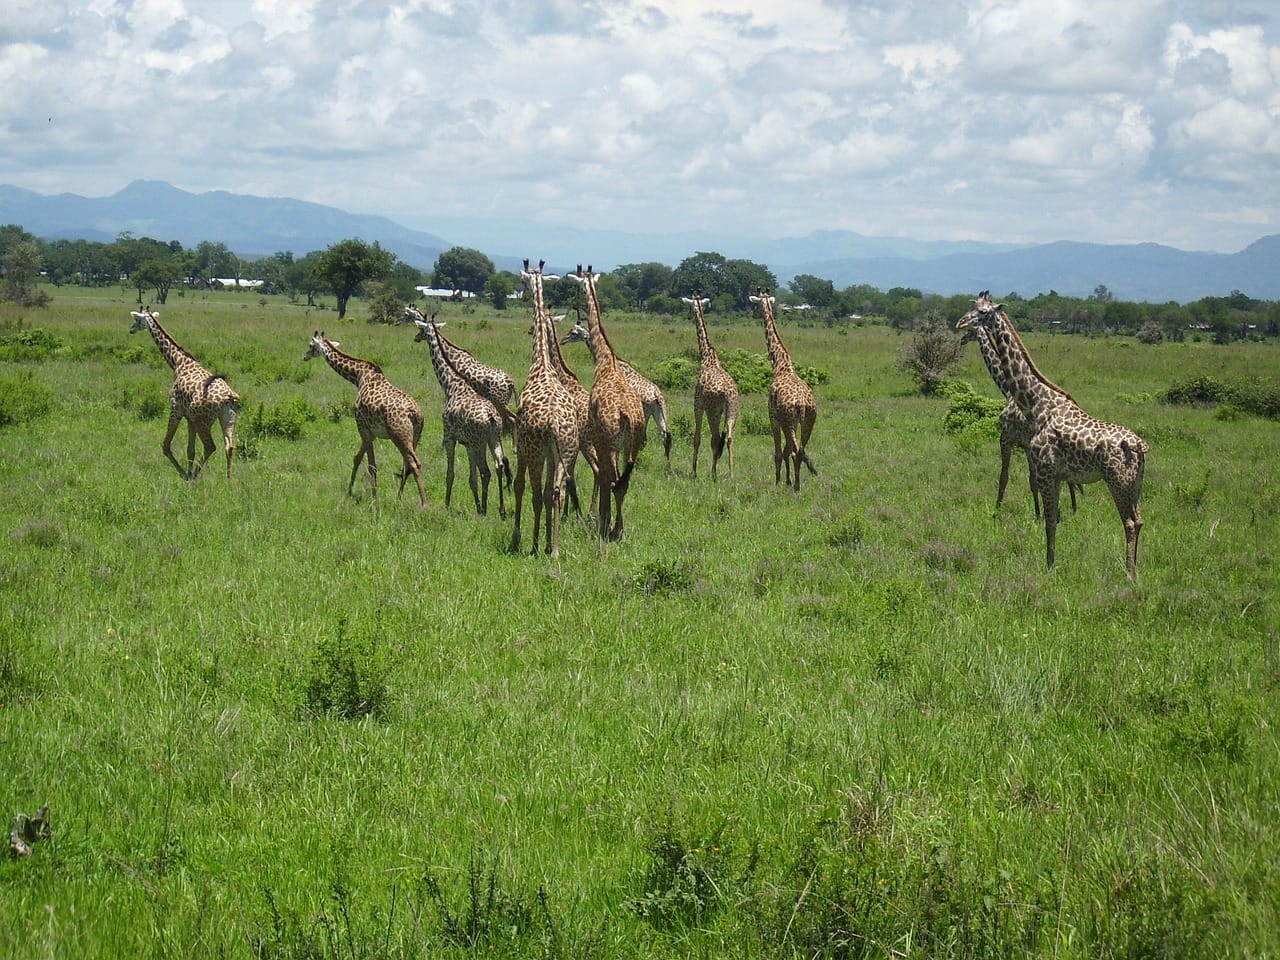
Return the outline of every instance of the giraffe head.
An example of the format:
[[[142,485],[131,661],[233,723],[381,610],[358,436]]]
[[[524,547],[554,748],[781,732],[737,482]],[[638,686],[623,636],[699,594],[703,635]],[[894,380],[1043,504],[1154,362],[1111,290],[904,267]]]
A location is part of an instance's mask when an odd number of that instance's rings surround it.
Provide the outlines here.
[[[682,302],[691,307],[691,313],[696,314],[704,312],[711,304],[711,299],[702,296],[700,291],[697,291],[692,298],[686,297],[682,297]]]
[[[566,344],[574,342],[581,342],[590,345],[590,331],[579,322],[574,324],[571,330],[560,340],[561,344]],[[562,315],[557,319],[564,319],[564,315]]]
[[[324,333],[318,330],[314,332],[303,360],[308,361],[316,357],[324,357],[327,355],[328,345],[337,346],[337,341],[326,341]]]
[[[134,322],[129,332],[132,334],[149,327],[151,320],[158,318],[158,314],[154,313],[148,308],[144,308],[142,312],[136,311],[131,311]]]
[[[766,313],[772,315],[772,307],[776,299],[770,292],[762,288],[758,288],[757,294],[749,296],[749,300],[753,304],[756,314],[762,317],[766,316]]]
[[[425,319],[423,313],[415,306],[410,304],[405,306],[402,316],[397,322],[397,325],[420,321]]]
[[[979,326],[989,327],[994,324],[996,316],[1003,310],[1003,305],[991,300],[989,291],[983,291],[971,303],[971,308],[957,321],[956,329],[968,332]]]
[[[444,326],[445,323],[436,320],[436,314],[434,314],[428,319],[423,319],[420,313],[413,318],[413,322],[417,328],[417,333],[413,342],[421,342],[430,338],[432,332]]]

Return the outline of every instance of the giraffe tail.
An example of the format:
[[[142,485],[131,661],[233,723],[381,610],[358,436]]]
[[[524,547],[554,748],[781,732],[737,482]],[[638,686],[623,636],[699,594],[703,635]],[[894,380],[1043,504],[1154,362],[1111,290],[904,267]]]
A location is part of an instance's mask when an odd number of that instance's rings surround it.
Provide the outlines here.
[[[802,448],[799,452],[800,459],[804,464],[812,475],[819,475],[816,467],[805,451]]]
[[[717,459],[722,455],[727,439],[727,431],[718,438],[713,438],[712,442],[713,454]]]
[[[571,474],[566,478],[566,491],[569,501],[578,517],[582,516],[579,497],[576,486],[576,482]]]

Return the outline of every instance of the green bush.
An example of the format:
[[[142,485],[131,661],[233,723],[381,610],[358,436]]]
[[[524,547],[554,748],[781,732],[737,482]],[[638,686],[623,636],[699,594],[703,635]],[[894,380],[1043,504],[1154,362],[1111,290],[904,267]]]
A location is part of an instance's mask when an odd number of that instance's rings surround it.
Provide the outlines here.
[[[317,420],[320,414],[302,397],[296,396],[281,401],[268,407],[259,404],[250,418],[245,430],[247,438],[254,440],[269,437],[296,441],[302,438],[305,424]]]
[[[0,378],[0,427],[27,423],[38,419],[48,414],[53,405],[53,390],[28,374],[21,377]]]
[[[1002,402],[979,394],[969,383],[962,381],[944,383],[939,391],[949,399],[949,407],[943,422],[944,429],[947,433],[985,439],[999,439],[999,417],[1004,407]]]
[[[1169,404],[1197,404],[1230,406],[1251,414],[1272,419],[1280,419],[1280,382],[1270,377],[1256,377],[1228,382],[1206,375],[1198,375],[1172,385],[1160,395],[1159,400]]]
[[[389,698],[384,669],[379,663],[369,642],[350,637],[346,621],[341,620],[334,638],[321,642],[316,648],[302,693],[302,707],[306,716],[321,716],[350,720],[368,717],[380,720],[385,714]]]
[[[31,328],[0,336],[0,361],[23,363],[38,363],[46,361],[55,354],[65,349],[66,343],[61,337],[40,328]]]

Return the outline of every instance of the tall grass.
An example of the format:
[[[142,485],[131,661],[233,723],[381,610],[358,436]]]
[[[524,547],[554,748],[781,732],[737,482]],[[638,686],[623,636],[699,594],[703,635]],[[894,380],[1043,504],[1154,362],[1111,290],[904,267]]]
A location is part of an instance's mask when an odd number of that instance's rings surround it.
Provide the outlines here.
[[[1138,586],[1125,582],[1121,525],[1104,489],[1094,484],[1059,529],[1057,571],[1043,570],[1043,536],[1020,478],[995,516],[996,442],[946,431],[947,399],[920,397],[894,365],[900,340],[886,329],[783,328],[792,356],[826,372],[811,449],[820,469],[798,496],[774,486],[764,395],[744,396],[744,419],[767,427],[738,433],[734,483],[688,477],[688,444],[644,452],[628,500],[628,539],[606,547],[570,521],[558,562],[507,555],[507,524],[444,506],[438,391],[425,350],[403,329],[337,322],[334,313],[229,293],[173,299],[160,313],[170,333],[242,394],[245,457],[188,485],[160,454],[169,377],[152,344],[127,337],[129,296],[60,291],[46,311],[0,307],[0,335],[39,328],[62,343],[46,354],[0,361],[0,384],[38,384],[48,409],[0,427],[0,795],[10,817],[48,804],[53,836],[0,865],[0,953],[15,956],[225,955],[230,956],[1265,956],[1280,952],[1277,709],[1277,443],[1275,422],[1156,402],[1158,393],[1196,373],[1231,381],[1276,370],[1276,348],[1026,337],[1040,367],[1093,413],[1126,424],[1150,441]],[[357,442],[348,383],[300,360],[316,327],[380,364],[428,413],[422,448],[429,502],[344,493]],[[529,359],[527,314],[447,309],[452,339],[522,378]],[[606,316],[615,349],[645,371],[689,350],[692,324]],[[717,349],[764,353],[760,327],[745,319],[712,327]],[[997,398],[974,351],[958,376]],[[690,392],[667,390],[673,416],[691,413]]]

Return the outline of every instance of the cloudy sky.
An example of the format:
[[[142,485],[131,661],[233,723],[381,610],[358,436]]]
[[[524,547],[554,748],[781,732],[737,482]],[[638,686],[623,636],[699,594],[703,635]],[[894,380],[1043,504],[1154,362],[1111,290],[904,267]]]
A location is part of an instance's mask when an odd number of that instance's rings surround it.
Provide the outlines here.
[[[410,2],[283,0],[4,0],[0,12],[0,182],[44,192],[107,196],[137,178],[164,180],[191,192],[218,190],[310,200],[431,230],[432,217],[521,218],[545,223],[659,234],[698,230],[781,238],[829,228],[920,239],[1154,241],[1186,249],[1231,252],[1280,229],[1280,5],[1273,0],[733,0]]]

